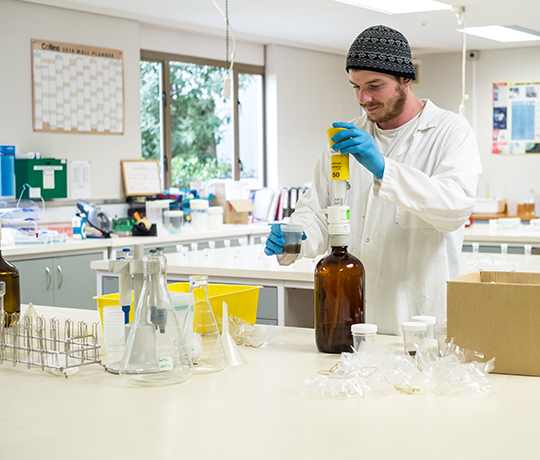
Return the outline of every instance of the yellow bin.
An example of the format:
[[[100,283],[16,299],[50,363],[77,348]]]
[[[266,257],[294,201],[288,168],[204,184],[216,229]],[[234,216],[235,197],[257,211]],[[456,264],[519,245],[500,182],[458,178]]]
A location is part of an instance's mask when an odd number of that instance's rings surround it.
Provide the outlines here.
[[[211,307],[216,318],[222,318],[222,304],[224,301],[227,303],[229,315],[241,318],[251,324],[255,324],[257,314],[259,291],[263,286],[230,285],[209,283],[208,292]],[[100,313],[101,324],[103,325],[103,308],[107,306],[119,306],[119,293],[111,294],[93,297],[97,302],[97,307]],[[168,291],[190,293],[190,288],[189,281],[185,283],[174,283],[168,285]],[[134,310],[133,299],[130,314],[130,322],[133,321]]]

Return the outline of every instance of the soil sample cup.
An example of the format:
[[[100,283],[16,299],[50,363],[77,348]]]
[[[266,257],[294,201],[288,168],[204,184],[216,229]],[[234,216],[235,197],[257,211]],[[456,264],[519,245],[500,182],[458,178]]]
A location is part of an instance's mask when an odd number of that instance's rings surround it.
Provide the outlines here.
[[[302,236],[303,230],[303,225],[281,225],[281,230],[283,234],[283,238],[285,242],[283,249],[283,254],[299,254],[301,249]]]
[[[417,322],[404,322],[401,326],[403,334],[404,345],[404,349],[409,355],[414,356],[418,350],[424,347],[425,341],[425,334],[427,327],[425,323]]]

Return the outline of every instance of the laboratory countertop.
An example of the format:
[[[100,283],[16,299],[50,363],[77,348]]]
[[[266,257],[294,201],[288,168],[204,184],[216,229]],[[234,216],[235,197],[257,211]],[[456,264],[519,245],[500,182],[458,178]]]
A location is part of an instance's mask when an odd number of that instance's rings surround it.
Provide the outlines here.
[[[367,395],[362,399],[320,399],[300,392],[304,377],[315,377],[318,371],[329,369],[337,362],[339,356],[317,353],[313,329],[283,328],[283,344],[259,349],[240,347],[247,363],[241,367],[228,367],[219,373],[193,376],[182,384],[163,387],[133,387],[94,364],[67,378],[55,376],[38,368],[29,369],[6,362],[0,366],[0,386],[3,391],[0,425],[2,429],[1,457],[7,459],[97,459],[164,460],[181,458],[199,460],[371,458],[376,459],[414,459],[418,458],[457,459],[538,459],[540,447],[538,442],[539,420],[536,408],[540,406],[540,379],[533,377],[490,375],[489,379],[499,387],[491,397],[478,399],[420,394]],[[46,307],[37,307],[38,313],[63,319],[98,321],[98,312]],[[378,342],[400,347],[401,337],[378,336]]]
[[[464,242],[505,243],[528,244],[540,244],[540,228],[535,226],[520,224],[516,229],[495,229],[488,224],[476,223],[468,227],[465,228],[464,237]]]
[[[2,245],[2,252],[5,257],[28,257],[57,254],[95,251],[131,247],[136,244],[152,245],[156,246],[161,245],[189,243],[189,242],[232,238],[240,236],[256,236],[269,234],[271,226],[264,224],[254,224],[252,225],[224,225],[221,230],[198,233],[192,232],[186,232],[178,234],[152,237],[131,237],[91,238],[76,241],[70,238],[65,243],[37,244],[20,244],[9,246]]]
[[[316,264],[322,255],[316,259],[303,258],[288,266],[280,266],[274,256],[266,256],[263,251],[265,246],[258,244],[231,248],[207,249],[200,251],[190,251],[183,255],[176,253],[167,254],[167,274],[172,275],[207,275],[211,277],[224,277],[266,280],[286,280],[292,282],[313,283],[313,275]],[[540,255],[533,255],[476,253],[461,253],[460,275],[480,270],[507,271],[540,272]],[[105,260],[91,261],[91,268],[105,272],[109,271],[109,262]]]

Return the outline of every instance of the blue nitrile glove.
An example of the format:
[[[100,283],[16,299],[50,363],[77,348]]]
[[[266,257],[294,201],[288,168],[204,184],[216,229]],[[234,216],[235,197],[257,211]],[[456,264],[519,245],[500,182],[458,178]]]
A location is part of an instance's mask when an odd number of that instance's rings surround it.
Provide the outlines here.
[[[378,179],[382,179],[384,173],[385,163],[384,157],[380,152],[373,138],[370,134],[351,123],[345,123],[340,122],[333,123],[333,127],[338,128],[338,127],[347,129],[338,132],[332,137],[332,141],[337,143],[331,148],[342,153],[348,153],[353,155],[355,159],[370,171]]]
[[[285,241],[283,238],[283,234],[281,230],[281,224],[274,224],[271,228],[271,232],[268,237],[266,241],[266,246],[264,250],[266,255],[270,256],[283,253],[283,246],[285,245]],[[302,240],[305,240],[307,238],[304,231],[302,235]]]

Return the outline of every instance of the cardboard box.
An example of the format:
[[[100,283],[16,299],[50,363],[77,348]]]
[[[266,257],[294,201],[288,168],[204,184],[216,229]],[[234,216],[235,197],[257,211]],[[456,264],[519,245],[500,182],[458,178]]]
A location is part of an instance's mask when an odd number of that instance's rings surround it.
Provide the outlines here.
[[[247,224],[250,212],[256,209],[251,200],[224,200],[214,197],[212,201],[212,206],[222,206],[224,211],[223,216],[223,222],[226,224]]]
[[[454,337],[454,343],[463,348],[483,353],[486,361],[495,356],[495,373],[540,376],[540,273],[498,272],[480,271],[459,277],[447,282],[447,310],[448,340]]]

